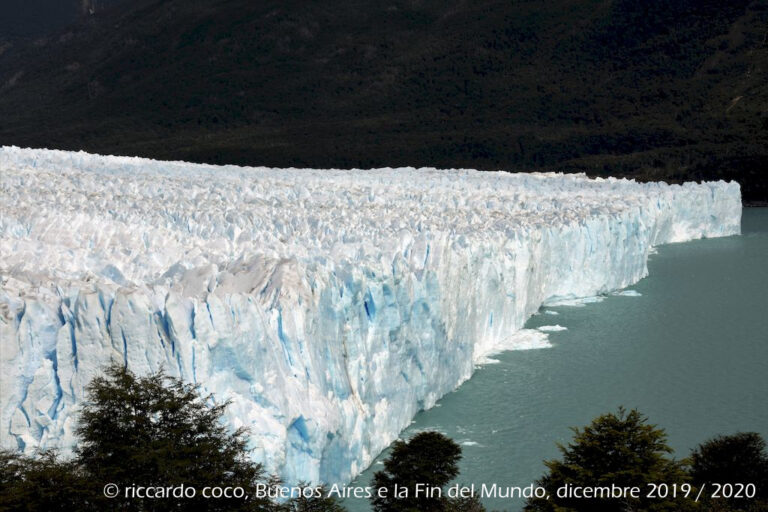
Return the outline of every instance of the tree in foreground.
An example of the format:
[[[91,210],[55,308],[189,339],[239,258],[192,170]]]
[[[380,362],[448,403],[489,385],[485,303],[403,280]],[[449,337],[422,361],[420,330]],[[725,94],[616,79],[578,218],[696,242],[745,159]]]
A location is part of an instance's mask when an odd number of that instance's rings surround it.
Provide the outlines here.
[[[0,511],[54,511],[68,512],[82,509],[83,504],[88,501],[87,480],[75,463],[60,461],[55,451],[42,452],[36,458],[3,450],[0,454]]]
[[[549,472],[537,483],[548,491],[550,499],[529,499],[525,511],[579,511],[602,512],[647,511],[687,511],[692,505],[690,501],[678,498],[672,499],[647,498],[649,483],[681,484],[686,483],[688,478],[681,463],[671,458],[672,449],[667,445],[665,431],[647,422],[647,418],[634,409],[628,412],[621,407],[616,414],[607,414],[600,416],[582,430],[573,427],[574,439],[568,446],[558,445],[563,459],[544,461]],[[586,487],[641,487],[640,498],[609,498],[577,499],[557,496],[557,490],[567,485]]]
[[[248,496],[254,496],[257,484],[265,482],[262,466],[249,459],[245,429],[229,432],[221,420],[227,404],[214,404],[211,396],[201,396],[198,388],[160,372],[144,377],[138,377],[122,366],[114,365],[107,369],[106,375],[94,378],[87,387],[88,398],[81,410],[77,432],[80,441],[76,452],[79,465],[87,472],[97,488],[92,493],[100,499],[102,507],[119,507],[129,510],[177,510],[180,504],[188,508],[202,507],[206,510],[268,510],[269,500],[234,498],[205,499],[201,494],[205,487],[241,487]],[[146,499],[126,498],[124,492],[132,486],[156,486],[177,487],[182,485],[196,489],[196,496],[173,499]],[[105,483],[115,483],[121,491],[121,495],[112,499],[104,498],[102,490]]]
[[[346,509],[341,506],[336,498],[330,497],[329,498],[327,488],[323,487],[314,487],[308,488],[314,491],[313,493],[300,493],[280,506],[279,512],[345,512]],[[303,489],[309,487],[302,483],[300,486]]]
[[[437,432],[422,432],[413,437],[409,442],[398,440],[393,444],[391,454],[384,462],[385,470],[376,472],[373,479],[373,496],[371,500],[375,512],[386,512],[417,511],[421,512],[470,511],[480,511],[485,510],[476,498],[472,498],[460,500],[447,498],[442,488],[459,474],[458,463],[461,458],[461,447],[449,438]]]
[[[693,450],[690,459],[690,473],[694,484],[710,490],[702,494],[708,497],[715,488],[713,484],[731,484],[731,488],[726,488],[724,492],[732,496],[707,500],[707,507],[712,510],[755,510],[768,511],[768,454],[765,441],[758,433],[738,433],[732,435],[716,437],[701,444]],[[739,485],[754,484],[755,493],[754,497],[750,497]]]
[[[0,512],[33,511],[194,511],[338,512],[342,510],[334,500],[323,497],[295,499],[280,503],[256,497],[257,485],[279,485],[275,479],[266,479],[262,467],[250,459],[245,429],[229,432],[221,420],[227,404],[216,404],[211,396],[202,396],[197,388],[161,372],[140,378],[122,366],[114,365],[107,369],[105,376],[94,378],[87,388],[87,399],[81,411],[76,433],[80,440],[73,460],[61,462],[52,451],[34,457],[0,451]],[[134,495],[139,486],[189,491],[153,499]],[[206,487],[242,489],[242,495],[207,498],[202,495]],[[112,499],[103,495],[106,484],[114,484],[118,491]]]

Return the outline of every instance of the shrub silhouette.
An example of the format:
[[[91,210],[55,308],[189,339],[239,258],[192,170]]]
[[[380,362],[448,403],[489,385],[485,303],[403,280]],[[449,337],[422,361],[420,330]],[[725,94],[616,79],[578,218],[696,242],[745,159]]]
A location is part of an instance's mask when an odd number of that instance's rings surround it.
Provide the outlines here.
[[[373,490],[372,505],[376,512],[420,511],[422,512],[475,511],[485,510],[476,498],[462,499],[450,499],[442,493],[430,493],[427,489],[441,489],[459,474],[458,463],[461,458],[461,447],[451,439],[437,432],[423,432],[416,435],[408,442],[398,440],[393,444],[391,454],[384,462],[385,470],[376,472],[373,479]],[[396,488],[407,489],[407,496],[396,494]],[[386,489],[380,496],[379,489]],[[417,493],[418,484],[423,485]]]
[[[245,428],[230,432],[221,420],[228,403],[215,403],[212,396],[201,395],[199,388],[160,372],[139,378],[123,366],[114,364],[107,369],[105,375],[94,378],[87,387],[87,398],[82,407],[76,432],[79,442],[73,460],[61,461],[54,452],[44,452],[36,457],[0,451],[0,511],[138,511],[224,511],[339,512],[344,510],[333,498],[296,498],[279,503],[255,497],[258,485],[280,485],[278,480],[267,477],[261,465],[250,460]],[[130,494],[137,486],[195,489],[193,496],[145,499]],[[233,497],[205,498],[202,493],[206,487],[241,488],[243,493]],[[103,490],[107,484],[115,484],[119,491],[114,498],[107,498]]]
[[[673,450],[667,445],[664,430],[648,423],[647,418],[634,409],[628,412],[623,408],[619,408],[618,412],[601,415],[583,429],[573,428],[574,435],[573,440],[568,446],[558,445],[563,459],[544,461],[549,471],[537,484],[547,489],[550,499],[530,499],[525,508],[526,511],[564,511],[617,512],[629,510],[658,511],[664,510],[677,511],[687,510],[691,503],[684,500],[646,498],[649,483],[684,484],[688,478],[681,463],[669,457]],[[593,499],[557,498],[556,490],[566,485],[592,487],[602,486],[641,487],[640,499],[626,499],[598,498]]]
[[[694,484],[698,486],[709,486],[710,492],[714,490],[713,484],[754,484],[756,491],[754,498],[742,497],[721,498],[707,502],[709,507],[718,510],[768,510],[768,457],[765,440],[758,433],[750,432],[716,437],[701,444],[694,449],[690,458],[690,473]]]

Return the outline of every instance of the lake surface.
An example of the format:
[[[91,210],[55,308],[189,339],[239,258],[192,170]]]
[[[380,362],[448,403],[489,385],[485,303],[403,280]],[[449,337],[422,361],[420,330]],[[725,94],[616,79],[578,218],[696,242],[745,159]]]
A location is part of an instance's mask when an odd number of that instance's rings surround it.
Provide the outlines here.
[[[648,416],[651,422],[665,428],[678,458],[684,457],[699,443],[715,435],[754,430],[768,437],[768,208],[744,209],[742,236],[704,240],[661,246],[649,262],[650,276],[631,287],[642,296],[608,296],[602,302],[581,307],[544,308],[525,325],[529,328],[558,324],[569,330],[549,333],[553,348],[507,352],[493,357],[499,362],[481,367],[470,380],[431,409],[419,414],[403,435],[404,439],[421,430],[439,430],[464,446],[459,483],[528,486],[544,473],[543,459],[558,457],[556,442],[567,443],[571,438],[570,426],[584,426],[599,414],[615,411],[618,406],[635,407]],[[484,501],[489,509],[520,510],[524,503],[517,499]],[[373,472],[383,466],[376,463],[350,485],[369,485]],[[366,501],[350,499],[343,504],[353,511],[371,510]],[[558,315],[545,314],[543,310],[557,311]]]

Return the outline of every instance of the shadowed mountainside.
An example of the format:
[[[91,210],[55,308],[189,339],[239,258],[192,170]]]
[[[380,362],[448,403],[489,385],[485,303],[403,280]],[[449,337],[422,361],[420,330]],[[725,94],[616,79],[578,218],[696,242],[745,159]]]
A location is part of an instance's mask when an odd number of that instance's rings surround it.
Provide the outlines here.
[[[124,0],[3,0],[0,4],[0,41],[8,42],[14,40],[44,37],[52,32],[62,29],[68,25],[75,23],[81,16],[95,14],[112,5]]]
[[[54,35],[26,43],[0,43],[0,143],[208,162],[279,166],[343,167],[424,166],[519,170],[559,170],[666,180],[735,179],[742,184],[745,203],[768,202],[768,4],[763,0],[608,0],[504,1],[424,0],[325,2],[286,0],[132,0],[103,10]]]

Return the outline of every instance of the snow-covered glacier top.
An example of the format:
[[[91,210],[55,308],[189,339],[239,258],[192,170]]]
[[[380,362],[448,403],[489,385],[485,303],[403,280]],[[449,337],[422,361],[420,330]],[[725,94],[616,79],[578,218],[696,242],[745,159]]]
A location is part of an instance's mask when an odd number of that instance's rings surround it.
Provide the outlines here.
[[[0,277],[1,341],[0,440],[3,446],[29,450],[39,446],[71,446],[74,415],[85,384],[108,360],[119,359],[140,373],[163,367],[232,403],[227,416],[232,425],[252,428],[254,455],[289,481],[346,481],[362,470],[399,432],[419,409],[429,406],[472,374],[473,364],[494,348],[514,346],[525,320],[547,300],[588,296],[623,288],[645,276],[648,251],[656,244],[739,233],[741,209],[738,183],[672,185],[570,175],[423,169],[328,170],[245,168],[3,147],[0,151]]]

